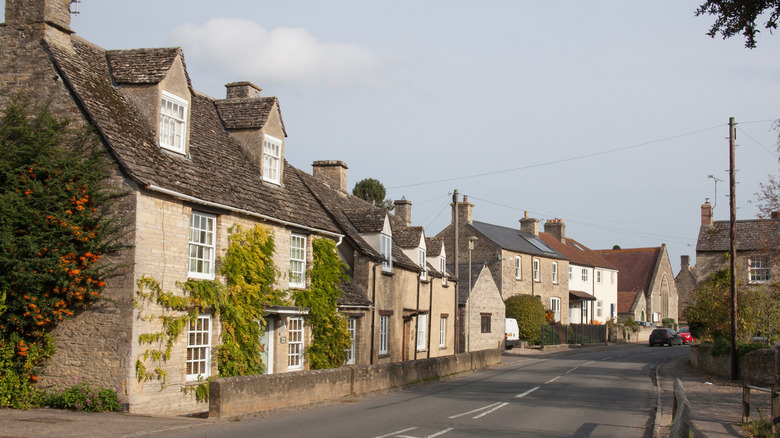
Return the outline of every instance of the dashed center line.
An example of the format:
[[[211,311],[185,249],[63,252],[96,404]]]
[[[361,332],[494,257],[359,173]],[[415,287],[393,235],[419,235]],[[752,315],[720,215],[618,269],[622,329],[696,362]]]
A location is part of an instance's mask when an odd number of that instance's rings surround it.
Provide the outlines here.
[[[467,415],[487,409],[489,409],[497,406],[502,404],[500,402],[492,404],[474,410],[459,414],[448,417],[448,418],[452,419]],[[506,404],[505,402],[504,405]]]
[[[520,398],[524,397],[529,394],[541,388],[537,386],[528,390],[521,394],[516,395],[515,398]]]
[[[478,415],[473,417],[473,419],[477,419],[489,414],[509,404],[508,402],[505,402],[489,410]]]
[[[566,374],[568,374],[579,368],[580,367],[575,367],[571,369],[566,372]]]
[[[594,362],[596,361],[591,361],[587,362],[584,364],[582,365],[585,366],[595,363]]]
[[[413,430],[418,429],[415,427],[411,427],[409,428],[408,428],[397,431],[387,434],[375,437],[373,438],[384,438],[396,435]]]
[[[559,379],[562,376],[558,376],[544,383],[547,384],[551,383]]]

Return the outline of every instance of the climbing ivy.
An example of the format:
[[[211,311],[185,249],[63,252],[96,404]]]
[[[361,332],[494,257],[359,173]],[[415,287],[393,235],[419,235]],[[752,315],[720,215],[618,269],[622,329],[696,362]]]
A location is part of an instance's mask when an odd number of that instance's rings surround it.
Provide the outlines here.
[[[181,291],[177,294],[163,291],[158,282],[151,277],[144,277],[137,281],[138,289],[135,305],[139,309],[138,318],[159,321],[160,331],[138,335],[138,343],[149,346],[136,361],[136,376],[139,381],[158,380],[164,387],[169,379],[164,367],[170,356],[172,346],[189,325],[204,311],[210,311],[221,321],[221,337],[217,357],[218,377],[261,374],[266,370],[261,355],[265,346],[259,343],[266,324],[262,315],[265,304],[289,305],[285,292],[273,288],[279,273],[272,261],[275,246],[272,232],[260,225],[247,229],[237,225],[229,229],[229,243],[227,251],[219,266],[219,273],[225,277],[227,286],[216,280],[191,280],[177,284]],[[194,393],[198,401],[208,400],[208,382],[201,380],[200,384],[194,387],[186,387],[182,391]],[[145,306],[150,303],[160,306],[163,310],[156,315],[146,311]],[[146,366],[150,361],[155,365],[151,370]]]
[[[339,287],[342,281],[349,278],[345,272],[345,266],[337,254],[335,242],[329,239],[313,239],[313,262],[310,272],[311,288],[293,292],[292,296],[297,306],[309,307],[308,321],[312,328],[312,341],[307,350],[310,369],[318,369],[339,367],[346,361],[346,351],[350,345],[350,336],[348,331],[346,318],[337,311],[337,303],[341,293]]]

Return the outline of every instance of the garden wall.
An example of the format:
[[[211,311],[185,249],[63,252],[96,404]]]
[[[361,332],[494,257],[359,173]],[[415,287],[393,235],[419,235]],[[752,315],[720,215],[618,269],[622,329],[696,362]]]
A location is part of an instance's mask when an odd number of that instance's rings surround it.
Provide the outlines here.
[[[760,349],[748,353],[741,357],[738,364],[739,379],[754,384],[766,384],[771,385],[775,383],[775,372],[778,350],[774,349]],[[691,344],[690,361],[694,368],[726,378],[731,378],[731,353],[713,356],[714,344]]]
[[[221,419],[283,408],[299,407],[350,396],[384,390],[458,373],[483,368],[501,363],[501,350],[493,349],[413,361],[374,365],[354,365],[333,369],[306,371],[278,374],[234,377],[213,379],[209,384],[209,417]]]

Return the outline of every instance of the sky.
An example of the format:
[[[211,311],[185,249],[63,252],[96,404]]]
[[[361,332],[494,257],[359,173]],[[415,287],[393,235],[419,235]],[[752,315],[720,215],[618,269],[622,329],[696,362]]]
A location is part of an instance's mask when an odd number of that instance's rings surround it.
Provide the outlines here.
[[[705,35],[715,17],[694,17],[698,1],[668,0],[649,2],[563,0],[555,2],[516,0],[343,1],[174,0],[158,1],[82,0],[70,24],[76,34],[106,49],[182,46],[193,88],[216,98],[225,98],[224,84],[247,80],[263,88],[262,95],[279,97],[287,135],[284,157],[293,165],[310,173],[313,160],[341,160],[348,164],[348,188],[366,177],[382,181],[390,198],[412,201],[412,225],[421,225],[431,237],[450,223],[452,192],[456,190],[474,204],[474,220],[516,228],[525,213],[542,221],[558,217],[566,223],[566,235],[592,249],[656,247],[665,242],[676,274],[682,254],[694,256],[702,203],[709,197],[715,205],[715,220],[728,220],[729,117],[737,122],[737,219],[756,218],[755,194],[769,174],[778,174],[777,135],[773,122],[780,118],[780,35],[761,33],[756,50],[745,49],[743,38],[720,39]]]

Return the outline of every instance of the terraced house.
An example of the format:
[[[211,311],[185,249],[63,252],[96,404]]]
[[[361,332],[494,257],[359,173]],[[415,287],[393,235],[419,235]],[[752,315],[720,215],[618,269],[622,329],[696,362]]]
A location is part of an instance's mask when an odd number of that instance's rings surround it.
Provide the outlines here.
[[[261,225],[272,232],[275,241],[274,264],[282,274],[274,287],[287,291],[309,287],[313,240],[330,239],[336,243],[340,257],[347,264],[350,280],[344,283],[338,309],[347,316],[352,340],[347,363],[368,364],[453,354],[455,290],[448,282],[442,245],[426,254],[429,242],[420,228],[346,193],[346,165],[339,161],[315,161],[311,175],[285,162],[286,129],[277,97],[262,97],[260,88],[248,82],[229,83],[225,99],[216,99],[193,89],[181,48],[106,50],[80,38],[70,28],[69,0],[6,0],[5,22],[0,29],[0,107],[4,108],[14,96],[25,99],[34,106],[48,105],[55,116],[69,119],[74,124],[93,125],[115,166],[111,168],[110,186],[126,192],[115,213],[127,221],[126,248],[114,259],[123,269],[109,280],[101,300],[87,310],[58,325],[54,331],[58,351],[43,371],[42,382],[78,376],[100,386],[121,388],[131,412],[173,414],[202,411],[192,396],[180,391],[218,372],[215,359],[220,343],[220,318],[206,308],[174,346],[165,367],[169,377],[166,385],[137,378],[135,367],[145,347],[139,344],[139,335],[154,329],[133,305],[140,277],[153,276],[166,291],[178,291],[177,283],[192,279],[220,279],[217,268],[228,244],[229,229],[237,224],[248,228]],[[312,337],[305,307],[269,306],[264,309],[268,326],[264,360],[269,374],[308,369],[306,350]],[[163,309],[150,306],[145,310],[160,315]]]

